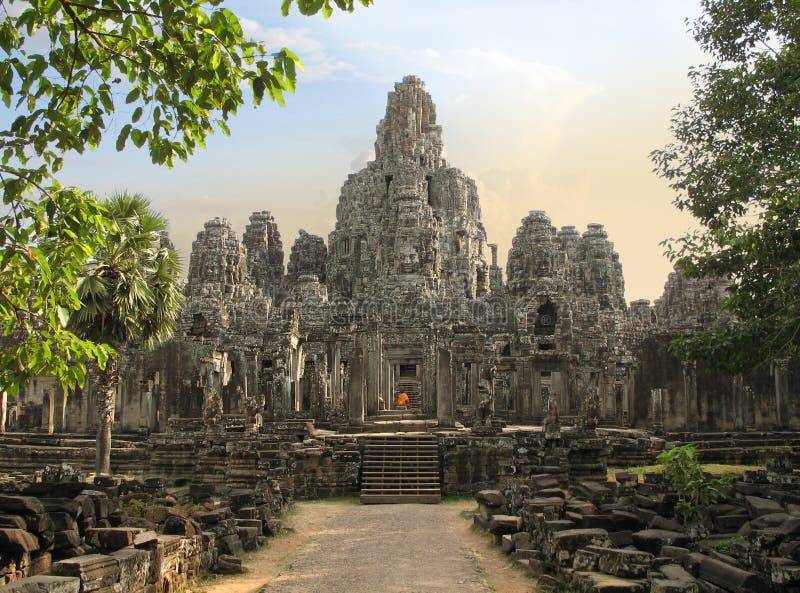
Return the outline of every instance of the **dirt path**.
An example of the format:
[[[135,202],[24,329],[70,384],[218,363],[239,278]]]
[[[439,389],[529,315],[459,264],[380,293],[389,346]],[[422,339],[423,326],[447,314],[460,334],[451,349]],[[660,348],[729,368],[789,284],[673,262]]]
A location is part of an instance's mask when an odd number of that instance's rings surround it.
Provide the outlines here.
[[[535,581],[511,565],[505,555],[484,536],[470,528],[471,522],[462,516],[462,511],[474,508],[472,501],[450,502],[438,505],[360,505],[356,502],[338,500],[299,504],[287,524],[296,531],[272,540],[266,549],[248,556],[244,561],[249,573],[242,576],[222,578],[213,585],[206,584],[202,589],[208,593],[371,593],[378,591],[389,593],[529,593],[535,590]]]

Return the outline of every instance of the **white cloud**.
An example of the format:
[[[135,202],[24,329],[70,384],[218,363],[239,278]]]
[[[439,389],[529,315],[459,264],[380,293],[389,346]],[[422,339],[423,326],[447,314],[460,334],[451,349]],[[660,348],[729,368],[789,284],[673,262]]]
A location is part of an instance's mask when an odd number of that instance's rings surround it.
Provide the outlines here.
[[[325,50],[324,44],[311,36],[311,31],[306,28],[287,28],[275,27],[265,28],[256,21],[245,18],[240,19],[245,37],[264,43],[268,48],[276,50],[285,47],[296,53],[300,58],[304,68],[302,72],[298,72],[298,78],[304,82],[335,79],[346,73],[355,73],[355,66],[343,60],[337,59],[329,55]]]

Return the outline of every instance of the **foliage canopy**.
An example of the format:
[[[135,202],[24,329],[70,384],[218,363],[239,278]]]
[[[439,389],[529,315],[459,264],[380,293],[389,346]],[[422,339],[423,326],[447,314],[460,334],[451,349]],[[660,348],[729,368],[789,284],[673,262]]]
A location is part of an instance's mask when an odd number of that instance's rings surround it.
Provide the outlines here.
[[[131,145],[148,151],[153,164],[172,166],[177,159],[186,160],[216,130],[228,135],[227,121],[247,102],[258,105],[266,98],[283,105],[285,92],[294,92],[299,59],[286,47],[271,53],[263,44],[245,38],[239,19],[218,0],[0,0],[0,97],[11,125],[0,131],[0,180],[3,190],[3,207],[0,213],[0,389],[13,393],[33,376],[54,374],[68,390],[83,383],[87,361],[96,360],[103,368],[112,350],[110,345],[98,345],[65,329],[66,318],[81,305],[74,287],[87,259],[98,251],[113,224],[91,193],[60,185],[57,178],[66,155],[96,148],[108,133],[113,135],[118,151]],[[300,13],[330,15],[334,7],[352,12],[356,0],[297,0]],[[285,0],[280,9],[286,15],[294,2]],[[357,0],[366,7],[373,0]]]
[[[685,358],[700,359],[710,366],[731,372],[745,371],[765,362],[797,353],[800,342],[800,214],[800,3],[792,0],[702,0],[703,15],[694,22],[693,35],[712,61],[688,71],[693,88],[692,102],[675,108],[671,127],[674,141],[651,155],[657,170],[676,193],[675,206],[694,215],[701,228],[667,243],[668,253],[688,276],[727,278],[731,284],[723,307],[734,316],[736,322],[709,333],[684,337],[672,343],[672,351]]]

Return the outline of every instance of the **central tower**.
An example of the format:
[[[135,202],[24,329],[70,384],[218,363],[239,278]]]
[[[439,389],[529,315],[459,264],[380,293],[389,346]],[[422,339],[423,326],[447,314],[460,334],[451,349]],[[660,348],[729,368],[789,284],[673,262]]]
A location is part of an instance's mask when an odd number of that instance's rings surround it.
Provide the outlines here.
[[[336,228],[329,236],[328,288],[330,295],[349,298],[381,297],[406,293],[425,298],[477,298],[488,291],[488,266],[485,258],[486,234],[481,222],[477,190],[474,182],[457,169],[449,167],[443,156],[442,129],[436,122],[435,107],[421,80],[414,76],[406,76],[388,95],[386,114],[378,125],[374,160],[358,173],[350,175],[342,188],[337,210]]]

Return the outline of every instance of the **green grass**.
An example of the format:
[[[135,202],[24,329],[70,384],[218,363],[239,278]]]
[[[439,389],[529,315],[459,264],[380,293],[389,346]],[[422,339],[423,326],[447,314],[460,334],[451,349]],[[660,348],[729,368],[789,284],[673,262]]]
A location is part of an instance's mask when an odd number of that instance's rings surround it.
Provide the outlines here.
[[[763,470],[766,466],[752,465],[736,465],[714,464],[702,464],[703,470],[706,472],[716,476],[728,474],[742,475],[745,471],[758,470]],[[608,468],[607,473],[608,480],[613,481],[617,472],[626,472],[634,474],[640,477],[640,481],[645,473],[663,473],[663,466],[659,464],[658,465],[640,466],[634,466],[626,468]]]

